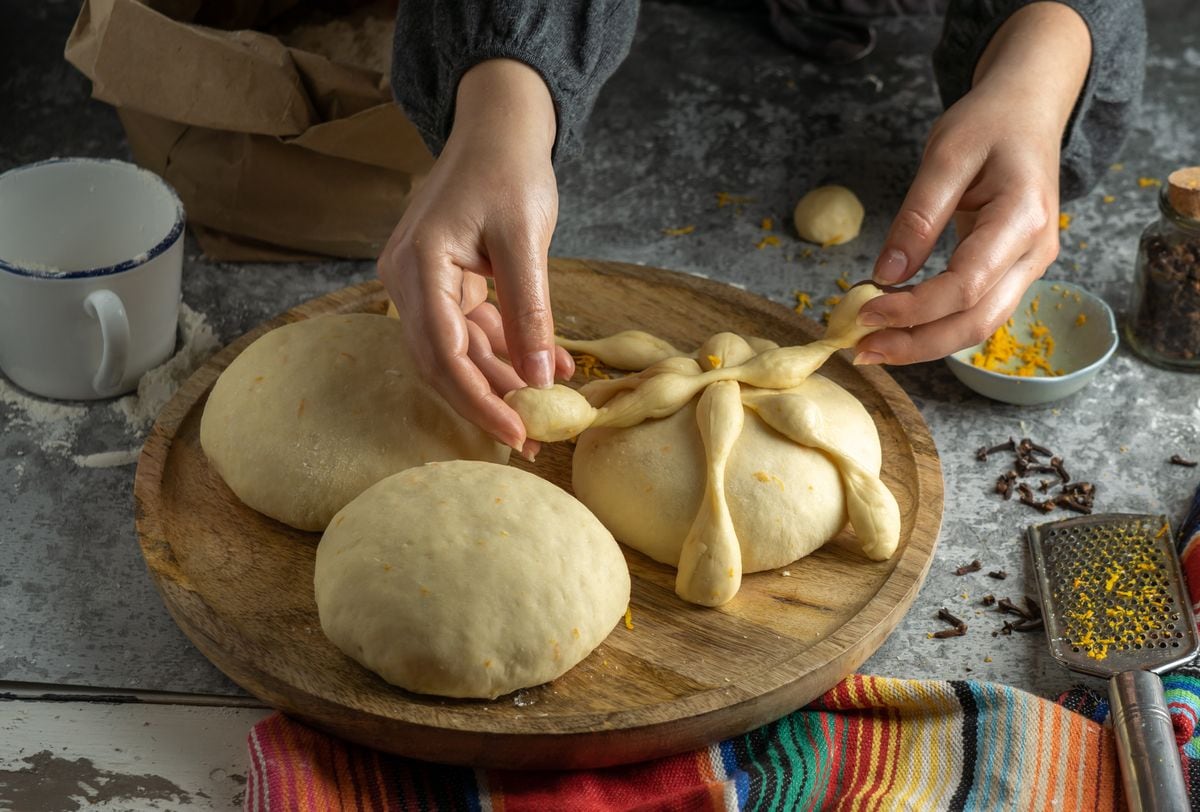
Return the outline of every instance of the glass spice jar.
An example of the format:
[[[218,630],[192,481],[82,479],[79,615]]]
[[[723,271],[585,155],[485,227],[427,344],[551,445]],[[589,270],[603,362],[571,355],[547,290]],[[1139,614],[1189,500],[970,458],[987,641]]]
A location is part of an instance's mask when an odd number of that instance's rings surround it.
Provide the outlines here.
[[[1170,175],[1159,197],[1160,218],[1146,228],[1141,237],[1137,256],[1135,280],[1125,332],[1131,348],[1144,359],[1156,365],[1185,371],[1200,372],[1200,166],[1178,170]]]

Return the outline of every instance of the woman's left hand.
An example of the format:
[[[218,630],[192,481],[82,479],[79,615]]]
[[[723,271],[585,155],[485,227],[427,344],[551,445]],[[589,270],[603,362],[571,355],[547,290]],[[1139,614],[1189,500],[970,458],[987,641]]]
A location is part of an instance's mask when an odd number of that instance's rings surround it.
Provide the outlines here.
[[[879,285],[899,285],[913,276],[925,263],[952,217],[957,221],[959,241],[944,272],[924,281],[870,301],[858,315],[861,325],[887,327],[859,341],[855,364],[905,364],[936,359],[986,339],[1012,314],[1025,290],[1056,258],[1059,246],[1058,201],[1060,143],[1090,62],[1090,36],[1082,19],[1068,7],[1054,3],[1036,3],[1013,14],[993,37],[976,70],[974,87],[940,117],[933,127],[919,170],[885,241],[873,275]]]

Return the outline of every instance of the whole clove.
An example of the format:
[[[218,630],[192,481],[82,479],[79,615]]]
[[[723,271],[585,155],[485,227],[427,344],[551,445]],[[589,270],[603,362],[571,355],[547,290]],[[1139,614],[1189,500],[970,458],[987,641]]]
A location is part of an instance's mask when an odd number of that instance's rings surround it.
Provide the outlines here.
[[[1014,440],[1011,436],[1006,442],[990,447],[982,446],[976,452],[976,459],[980,461],[986,461],[989,455],[995,453],[1002,451],[1016,451],[1016,444]]]
[[[956,627],[966,627],[965,622],[950,613],[945,607],[938,610],[938,618]]]
[[[966,635],[968,628],[966,623],[952,614],[944,607],[938,610],[937,617],[952,626],[952,628],[940,630],[931,634],[932,637],[938,639],[944,639]]]
[[[932,633],[932,637],[936,639],[944,639],[963,636],[966,634],[967,628],[964,624],[964,626],[940,630]]]
[[[1034,618],[1036,619],[1019,621],[1011,625],[1011,630],[1019,632],[1028,632],[1042,629],[1044,624],[1042,618]]]
[[[1013,485],[1017,479],[1017,473],[1010,470],[998,478],[995,489],[997,493],[1002,494],[1005,500],[1011,500]]]
[[[954,574],[957,576],[961,576],[978,571],[983,567],[979,560],[974,560],[968,564],[959,567],[954,570]]]
[[[1040,620],[1043,616],[1041,608],[1037,601],[1030,596],[1026,595],[1024,599],[1026,604],[1027,609],[1033,618]]]
[[[1035,616],[1031,613],[1029,609],[1016,605],[1008,598],[1001,598],[997,603],[997,607],[1001,612],[1018,615],[1025,620],[1032,620]]]
[[[1043,493],[1047,493],[1051,485],[1050,481],[1045,479],[1041,479],[1038,488],[1039,492]]]
[[[1200,462],[1192,460],[1188,460],[1177,454],[1175,454],[1170,457],[1169,463],[1174,465],[1191,468],[1200,465]]]
[[[993,594],[989,594],[984,596],[981,600],[982,606],[989,607],[995,605],[996,599]]]
[[[1062,458],[1058,456],[1052,456],[1050,460],[1050,467],[1058,476],[1062,484],[1065,485],[1069,483],[1071,479],[1069,474],[1066,470]]]
[[[991,571],[987,573],[989,577],[998,580],[1003,580],[1008,577],[1008,573],[1003,570],[998,570],[996,571]]]

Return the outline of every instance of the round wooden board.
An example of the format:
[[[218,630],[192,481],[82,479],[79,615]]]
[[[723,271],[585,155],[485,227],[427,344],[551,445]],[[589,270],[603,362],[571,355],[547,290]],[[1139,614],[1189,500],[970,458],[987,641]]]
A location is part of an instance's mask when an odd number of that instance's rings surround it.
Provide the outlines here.
[[[621,624],[588,658],[555,682],[489,701],[460,701],[411,694],[389,685],[339,652],[322,634],[313,597],[312,572],[319,535],[293,530],[242,505],[208,464],[199,443],[199,424],[206,398],[219,373],[252,341],[275,326],[324,313],[383,312],[386,298],[378,283],[366,283],[308,302],[255,329],[220,352],[192,376],[162,412],[140,457],[135,484],[137,528],[146,562],[175,621],[206,656],[247,691],[289,714],[347,739],[397,754],[431,761],[503,768],[583,768],[633,762],[689,750],[773,721],[819,696],[861,665],[900,621],[928,571],[939,531],[943,500],[940,466],[929,431],[911,401],[882,368],[857,368],[839,354],[821,370],[860,398],[878,425],[884,456],[883,478],[898,500],[903,518],[902,545],[889,562],[870,562],[848,544],[849,530],[811,556],[780,570],[747,575],[735,600],[715,610],[687,604],[674,594],[674,570],[626,549],[632,576],[632,631]],[[683,348],[693,348],[715,331],[730,330],[794,344],[812,339],[821,328],[781,306],[725,285],[671,272],[609,262],[554,259],[550,265],[557,329],[569,336],[596,337],[633,327],[651,330]],[[571,444],[545,447],[535,466],[518,463],[569,490]]]

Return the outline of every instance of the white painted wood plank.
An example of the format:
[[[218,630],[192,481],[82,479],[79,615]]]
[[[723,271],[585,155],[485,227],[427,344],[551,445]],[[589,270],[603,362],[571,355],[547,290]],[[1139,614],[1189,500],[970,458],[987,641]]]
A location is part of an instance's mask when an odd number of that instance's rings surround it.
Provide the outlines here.
[[[113,704],[16,699],[0,702],[0,810],[16,812],[54,812],[87,810],[235,810],[241,808],[247,769],[246,739],[252,725],[272,712],[261,708],[204,707],[140,703]]]

